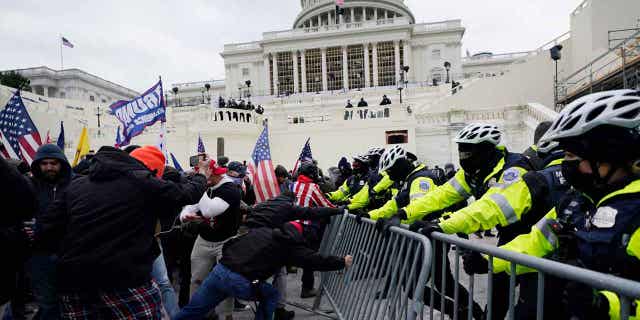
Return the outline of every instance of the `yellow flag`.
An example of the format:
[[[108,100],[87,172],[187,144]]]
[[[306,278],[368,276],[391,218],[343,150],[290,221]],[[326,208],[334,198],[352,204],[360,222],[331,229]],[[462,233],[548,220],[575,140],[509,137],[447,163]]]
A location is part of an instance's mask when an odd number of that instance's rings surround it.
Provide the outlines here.
[[[90,149],[90,147],[88,137],[87,129],[85,126],[82,130],[76,151],[74,159],[72,166],[76,166],[81,158],[85,155],[89,153]]]

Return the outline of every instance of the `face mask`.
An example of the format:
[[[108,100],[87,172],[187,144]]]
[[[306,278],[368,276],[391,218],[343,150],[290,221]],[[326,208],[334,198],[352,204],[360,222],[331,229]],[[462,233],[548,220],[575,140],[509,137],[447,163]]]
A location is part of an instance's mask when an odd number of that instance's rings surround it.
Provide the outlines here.
[[[464,171],[470,174],[477,174],[483,167],[487,165],[487,160],[477,155],[473,155],[469,152],[460,152],[460,165]]]
[[[233,182],[234,184],[241,185],[243,184],[243,178],[237,177],[229,177]]]
[[[590,197],[595,201],[597,201],[616,188],[608,184],[600,182],[596,174],[592,173],[588,174],[580,172],[579,167],[581,159],[576,159],[574,160],[564,160],[562,163],[562,172],[563,176],[572,187]]]

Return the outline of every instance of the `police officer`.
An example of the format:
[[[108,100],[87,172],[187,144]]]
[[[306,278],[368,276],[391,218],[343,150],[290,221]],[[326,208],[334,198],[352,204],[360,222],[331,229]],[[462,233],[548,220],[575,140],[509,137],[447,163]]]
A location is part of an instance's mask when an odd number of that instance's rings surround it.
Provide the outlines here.
[[[344,183],[335,191],[328,194],[327,198],[334,203],[341,204],[349,203],[351,197],[358,193],[366,184],[369,175],[368,158],[364,155],[357,155],[353,157],[352,168],[353,175],[346,179]]]
[[[498,146],[501,139],[502,134],[496,125],[475,123],[467,126],[460,131],[455,138],[458,147],[461,169],[446,183],[436,188],[424,197],[411,203],[406,207],[398,211],[396,215],[400,219],[412,222],[420,220],[432,220],[442,214],[442,210],[459,203],[464,203],[472,196],[476,199],[477,205],[485,204],[492,207],[497,200],[490,198],[493,191],[486,196],[487,191],[494,188],[503,188],[521,179],[522,175],[532,168],[529,162],[522,154],[509,152],[504,146]],[[501,277],[494,277],[494,294],[508,292],[509,280],[505,275]],[[509,230],[499,229],[498,244],[506,243],[517,235]],[[446,270],[436,269],[436,273],[444,271],[448,273],[446,282],[456,285],[447,264]],[[507,310],[496,310],[497,305],[493,309],[497,318],[503,318]],[[453,298],[453,285],[446,285],[452,290],[446,294]],[[440,282],[441,276],[436,275],[435,281]],[[444,253],[440,252],[437,257],[441,255],[447,257]],[[499,301],[504,299],[493,299]],[[442,264],[437,262],[437,266]]]
[[[470,234],[482,230],[489,230],[494,227],[501,227],[501,239],[503,243],[508,241],[520,234],[527,233],[530,228],[552,208],[557,205],[569,188],[567,181],[562,177],[561,163],[564,155],[557,142],[547,142],[538,144],[538,157],[544,163],[545,169],[538,171],[529,171],[508,186],[491,188],[485,194],[486,201],[477,201],[452,213],[445,213],[441,219],[432,222],[418,221],[411,225],[410,230],[420,230],[424,234],[428,236],[434,231],[450,234]],[[520,297],[516,312],[516,319],[535,318],[537,275],[524,275],[517,278],[520,288]],[[469,274],[478,273],[484,273],[488,271],[486,262],[476,251],[462,255],[465,262],[465,269]],[[492,309],[498,317],[503,317],[508,307],[504,304],[504,300],[494,297]],[[550,298],[545,303],[547,311],[554,310],[553,306],[560,301]],[[553,284],[550,277],[546,288],[551,288]],[[494,294],[504,294],[502,291]]]
[[[362,212],[366,212],[365,210],[371,210],[379,208],[391,199],[391,192],[390,188],[393,183],[385,172],[380,173],[378,170],[379,166],[379,161],[384,152],[384,148],[376,148],[370,148],[365,156],[367,157],[369,166],[369,172],[366,185],[350,199],[348,207],[351,211],[358,210],[363,210]]]
[[[608,273],[633,280],[640,281],[640,199],[640,131],[640,92],[633,90],[618,90],[595,93],[581,98],[566,106],[541,141],[557,141],[566,152],[562,167],[563,175],[574,189],[560,203],[533,227],[530,233],[521,235],[501,248],[540,257],[547,257],[600,272]],[[620,309],[620,300],[616,294],[608,291],[594,291],[584,285],[569,282],[565,289],[569,315],[577,319],[595,319],[618,318]],[[509,262],[498,259],[494,261],[494,272],[509,272]],[[637,300],[631,312],[640,315],[640,304]],[[534,271],[520,265],[515,272],[522,273]]]

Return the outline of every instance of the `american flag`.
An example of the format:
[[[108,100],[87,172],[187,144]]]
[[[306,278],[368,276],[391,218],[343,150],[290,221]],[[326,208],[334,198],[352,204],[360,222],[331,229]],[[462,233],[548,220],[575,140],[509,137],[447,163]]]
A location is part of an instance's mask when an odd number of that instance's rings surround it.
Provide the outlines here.
[[[198,139],[197,152],[200,153],[204,153],[206,152],[205,149],[203,142],[200,135],[199,134]]]
[[[66,46],[70,48],[74,48],[74,46],[69,40],[64,37],[61,37],[62,45]]]
[[[298,159],[297,159],[292,172],[295,174],[297,172],[298,168],[301,163],[313,161],[313,158],[310,145],[310,138],[308,138],[304,146]]]
[[[268,135],[268,127],[265,125],[264,129],[258,139],[252,155],[252,157],[254,168],[249,168],[253,176],[254,189],[257,203],[265,201],[274,197],[278,196],[280,192],[274,170],[271,157]]]
[[[4,109],[0,113],[0,138],[4,147],[1,154],[6,158],[23,159],[29,164],[32,162],[37,150],[42,143],[39,133],[29,115],[20,95],[20,91],[17,91],[8,102]]]

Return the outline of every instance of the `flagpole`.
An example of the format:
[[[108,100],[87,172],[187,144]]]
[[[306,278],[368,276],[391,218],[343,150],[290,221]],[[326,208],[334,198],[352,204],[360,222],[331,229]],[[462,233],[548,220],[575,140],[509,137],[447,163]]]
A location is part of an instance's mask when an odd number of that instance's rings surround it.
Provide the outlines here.
[[[62,42],[62,38],[61,34],[59,34],[59,38],[58,40],[60,44],[60,58],[61,64],[60,70],[63,70],[63,53]]]

